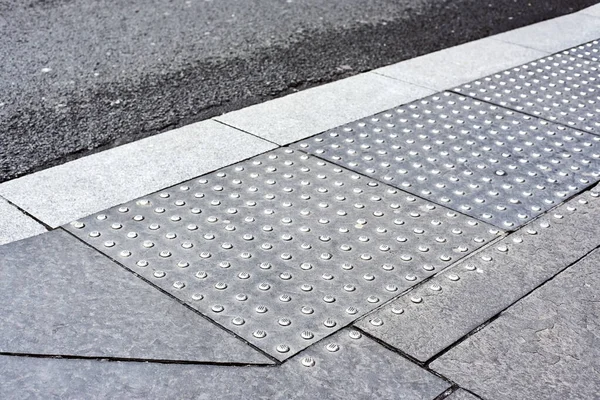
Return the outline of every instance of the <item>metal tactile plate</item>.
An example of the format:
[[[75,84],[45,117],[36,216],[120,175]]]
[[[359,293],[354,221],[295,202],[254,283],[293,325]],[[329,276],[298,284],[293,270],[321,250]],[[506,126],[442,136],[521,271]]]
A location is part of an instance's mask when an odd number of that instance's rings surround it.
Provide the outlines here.
[[[460,86],[454,91],[540,117],[552,121],[594,133],[600,133],[600,93],[599,64],[586,59],[562,54],[557,54]]]
[[[406,289],[481,246],[500,232],[495,228],[305,154],[288,149],[280,149],[169,189],[120,206],[71,224],[68,229],[95,247],[142,276],[279,359],[285,359],[319,339],[332,333]]]
[[[567,50],[563,52],[564,55],[576,57],[585,59],[596,62],[600,60],[600,43],[597,39],[593,41]]]
[[[463,213],[483,220],[505,229],[514,229],[597,181],[600,176],[600,137],[572,129],[477,100],[450,93],[442,93],[332,130],[297,144],[299,148]]]

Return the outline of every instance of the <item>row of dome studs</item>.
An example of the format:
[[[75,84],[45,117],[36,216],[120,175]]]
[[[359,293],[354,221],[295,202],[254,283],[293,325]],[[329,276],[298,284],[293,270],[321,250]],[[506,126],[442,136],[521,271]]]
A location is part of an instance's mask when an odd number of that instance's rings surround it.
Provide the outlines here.
[[[381,318],[377,317],[370,320],[371,325],[376,326],[380,326],[384,324],[384,322]],[[393,314],[400,315],[404,313],[404,309],[396,306],[393,306],[391,310]],[[509,247],[503,243],[497,246],[496,250],[500,252],[509,252]],[[419,304],[423,302],[423,298],[419,296],[411,296],[410,299],[412,303]],[[430,289],[435,292],[441,292],[442,288],[439,284],[435,283],[430,285]],[[478,270],[476,266],[470,263],[466,263],[464,267],[467,271],[473,271]],[[456,274],[451,273],[445,276],[451,281],[457,281],[461,278]],[[514,243],[523,243],[523,237],[516,235],[511,238]],[[487,254],[485,254],[480,257],[484,262],[489,262],[493,260],[493,257]],[[529,227],[524,230],[531,235],[537,235],[538,231],[531,227]],[[542,220],[539,225],[543,228],[549,228],[550,224],[547,220]],[[552,216],[556,219],[564,219],[563,215],[555,212]],[[575,211],[578,209],[570,204],[565,208],[571,212]],[[586,204],[589,202],[584,199],[580,199],[579,204]],[[599,197],[600,193],[591,191],[590,193],[594,195],[594,197]]]

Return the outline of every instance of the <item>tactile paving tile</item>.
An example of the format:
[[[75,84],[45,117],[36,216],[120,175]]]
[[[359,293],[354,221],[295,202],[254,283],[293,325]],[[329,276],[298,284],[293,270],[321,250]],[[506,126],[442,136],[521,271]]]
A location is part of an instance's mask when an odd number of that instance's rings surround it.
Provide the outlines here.
[[[600,137],[556,124],[467,97],[446,92],[347,125],[298,143],[296,147],[450,208],[493,224],[504,229],[514,229],[587,187],[600,178]]]
[[[571,56],[585,59],[596,62],[600,61],[600,43],[598,40],[594,40],[594,41],[583,44],[564,51],[561,53],[567,56]]]
[[[546,281],[577,261],[600,245],[600,186],[576,197],[498,242],[467,258],[400,297],[356,322],[357,326],[377,338],[423,362],[432,358]]]
[[[600,64],[590,60],[563,54],[556,54],[461,86],[453,91],[507,107],[592,133],[600,134]]]
[[[305,154],[288,149],[281,149],[73,223],[67,228],[93,246],[275,357],[285,359],[319,339],[332,333],[406,289],[483,245],[500,233],[498,229]]]

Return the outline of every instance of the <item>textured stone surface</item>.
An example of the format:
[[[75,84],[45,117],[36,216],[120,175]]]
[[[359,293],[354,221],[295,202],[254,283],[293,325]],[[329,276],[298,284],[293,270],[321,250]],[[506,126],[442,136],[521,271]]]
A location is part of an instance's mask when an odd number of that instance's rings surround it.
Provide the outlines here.
[[[600,134],[600,64],[590,60],[565,54],[557,54],[477,80],[454,89],[454,91],[545,119],[592,133]]]
[[[223,115],[215,118],[229,125],[282,145],[308,137],[334,127],[381,111],[431,94],[431,90],[372,73],[364,73],[344,80],[324,85]]]
[[[276,146],[267,142],[214,121],[204,121],[96,154],[14,180],[0,184],[0,195],[17,205],[48,225],[56,227],[92,213],[211,171],[269,150]]]
[[[582,132],[464,96],[446,92],[345,125],[298,143],[296,147],[424,198],[505,229],[513,230],[594,183],[600,179],[600,137]]]
[[[488,326],[458,345],[432,363],[431,367],[464,387],[482,395],[488,400],[573,399],[600,399],[600,337],[598,333],[600,322],[600,250],[596,250],[545,285],[511,307]]]
[[[437,90],[444,90],[493,73],[546,56],[549,53],[489,38],[485,38],[443,50],[374,70],[373,72],[421,86]]]
[[[582,13],[576,13],[569,15],[541,22],[536,24],[513,30],[493,36],[492,38],[552,53],[560,51],[600,37],[600,19],[590,15]]]
[[[465,390],[461,389],[459,389],[446,398],[445,400],[480,400],[480,398]]]
[[[0,197],[0,245],[6,244],[15,241],[40,234],[41,233],[46,232],[46,228],[7,202],[7,201]]]
[[[280,149],[72,223],[66,228],[94,247],[275,357],[284,359],[339,329],[410,287],[496,238],[501,231],[493,227],[298,151]]]
[[[160,292],[62,230],[58,230],[0,247],[0,295],[3,305],[0,309],[0,352],[73,356],[195,361],[199,362],[272,363],[268,358],[199,315]]]
[[[0,356],[0,396],[5,399],[18,398],[51,398],[58,397],[62,399],[81,398],[83,393],[89,398],[117,398],[138,399],[161,398],[228,399],[360,399],[432,400],[449,387],[448,383],[365,337],[350,339],[348,330],[343,330],[326,341],[321,342],[280,366],[272,367],[245,367],[109,362],[11,357]]]
[[[597,191],[585,193],[481,252],[467,259],[358,322],[357,326],[398,349],[422,361],[428,360],[470,332],[600,244],[600,198]]]

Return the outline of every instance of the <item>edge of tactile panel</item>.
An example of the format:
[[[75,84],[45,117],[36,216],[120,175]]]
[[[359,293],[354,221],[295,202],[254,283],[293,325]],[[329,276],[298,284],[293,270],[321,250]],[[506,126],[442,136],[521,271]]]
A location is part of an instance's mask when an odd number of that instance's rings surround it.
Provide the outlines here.
[[[588,253],[600,244],[600,185],[574,198],[493,245],[463,260],[425,283],[421,284],[405,295],[359,320],[355,325],[368,333],[418,360],[425,362],[441,352],[544,282]]]
[[[211,120],[206,120],[85,157],[0,184],[0,195],[41,221],[54,228],[74,220],[158,190],[278,147],[271,143]]]

